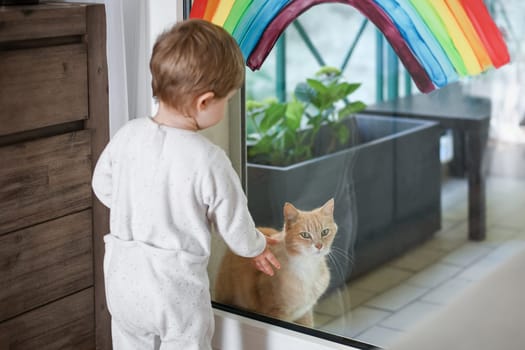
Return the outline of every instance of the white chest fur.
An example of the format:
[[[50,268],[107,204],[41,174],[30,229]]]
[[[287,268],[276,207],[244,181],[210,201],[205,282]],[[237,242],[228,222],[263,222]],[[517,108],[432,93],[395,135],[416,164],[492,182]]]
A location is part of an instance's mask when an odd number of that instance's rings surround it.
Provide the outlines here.
[[[329,272],[323,256],[307,257],[301,256],[303,257],[290,257],[288,268],[294,277],[297,278],[297,282],[303,287],[300,290],[300,295],[296,295],[296,306],[294,309],[292,319],[296,319],[302,316],[314,306],[318,299],[327,288],[329,281]]]
[[[309,285],[313,284],[316,280],[320,278],[323,271],[322,267],[325,263],[324,261],[324,257],[308,257],[300,256],[298,257],[290,257],[289,262],[289,267],[291,272],[301,280],[305,284]]]

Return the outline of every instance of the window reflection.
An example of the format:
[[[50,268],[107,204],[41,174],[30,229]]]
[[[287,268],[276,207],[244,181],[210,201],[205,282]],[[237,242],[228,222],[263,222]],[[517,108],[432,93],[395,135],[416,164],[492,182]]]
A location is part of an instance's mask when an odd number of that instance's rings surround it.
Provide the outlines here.
[[[337,227],[331,243],[322,241],[322,232],[329,224],[322,220],[291,231],[298,242],[308,245],[313,257],[298,258],[300,249],[293,250],[293,259],[283,259],[299,272],[294,278],[276,279],[271,288],[255,288],[255,277],[245,278],[248,273],[226,264],[221,266],[222,254],[220,248],[214,251],[211,277],[216,288],[214,300],[291,322],[296,322],[325,332],[387,347],[394,339],[410,333],[416,324],[447,306],[463,290],[473,286],[517,252],[525,248],[525,219],[521,213],[525,200],[525,167],[522,162],[525,152],[525,131],[520,122],[525,114],[524,107],[515,96],[522,90],[519,71],[513,63],[508,69],[498,70],[438,91],[440,107],[429,107],[429,114],[449,110],[458,96],[479,99],[469,107],[473,114],[490,107],[490,130],[481,144],[469,147],[464,128],[444,125],[441,119],[394,116],[394,109],[375,113],[355,113],[345,124],[351,138],[351,146],[319,157],[279,166],[258,163],[252,159],[247,165],[247,187],[249,206],[257,225],[274,229],[271,233],[284,243],[277,249],[285,249],[285,237],[281,230],[287,226],[285,204],[289,203],[306,215],[311,215],[333,198],[333,220]],[[375,31],[367,27],[362,41],[344,74],[364,84],[355,96],[368,104],[370,110],[375,107],[374,50]],[[322,38],[333,38],[323,44],[329,57],[339,57],[343,54],[341,28],[348,28],[348,22],[357,23],[360,16],[344,5],[322,5],[304,13],[303,25],[316,27],[315,18],[331,18],[332,26],[322,26],[335,32]],[[472,150],[486,149],[479,160],[483,177],[476,181],[486,181],[484,210],[485,238],[480,241],[469,239],[472,217],[469,222],[469,179]],[[306,51],[292,30],[287,30],[287,42],[295,47],[288,50],[289,96],[300,81],[317,70],[316,62]],[[248,73],[247,98],[262,100],[273,95],[275,60],[271,55],[260,73]],[[251,291],[226,298],[217,290],[225,287],[238,292],[240,282],[252,285]],[[322,265],[319,258],[326,261],[330,277],[328,284],[313,267]],[[327,144],[337,136],[328,131],[318,142]],[[444,135],[448,135],[453,150],[444,151]],[[262,306],[240,300],[254,298],[267,303]],[[331,248],[329,253],[316,252],[316,244]],[[312,279],[319,282],[321,293],[312,286]],[[284,309],[293,307],[296,312],[285,315]],[[294,283],[297,288],[291,292],[287,288]],[[304,280],[308,280],[310,288],[305,288]],[[286,298],[279,293],[286,289]],[[307,293],[314,296],[306,300]]]

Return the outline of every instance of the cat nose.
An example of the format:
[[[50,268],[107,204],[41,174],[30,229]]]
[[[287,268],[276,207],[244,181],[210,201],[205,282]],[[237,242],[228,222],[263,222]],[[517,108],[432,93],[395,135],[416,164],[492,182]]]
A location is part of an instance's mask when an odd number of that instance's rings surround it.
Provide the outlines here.
[[[320,249],[324,246],[323,245],[322,243],[316,243],[315,246],[318,250],[322,250]]]

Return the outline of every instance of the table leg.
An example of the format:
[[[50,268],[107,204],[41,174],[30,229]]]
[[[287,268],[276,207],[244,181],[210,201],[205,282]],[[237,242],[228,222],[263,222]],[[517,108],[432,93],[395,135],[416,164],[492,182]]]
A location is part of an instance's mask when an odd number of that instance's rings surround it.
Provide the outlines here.
[[[453,141],[453,158],[449,164],[449,174],[454,177],[460,177],[464,178],[467,174],[466,158],[465,141],[465,131],[457,129],[452,129]]]
[[[468,192],[469,240],[480,241],[486,239],[486,173],[484,163],[485,153],[488,137],[488,125],[487,128],[483,128],[479,130],[471,130],[465,132],[465,136],[466,160],[468,176]]]

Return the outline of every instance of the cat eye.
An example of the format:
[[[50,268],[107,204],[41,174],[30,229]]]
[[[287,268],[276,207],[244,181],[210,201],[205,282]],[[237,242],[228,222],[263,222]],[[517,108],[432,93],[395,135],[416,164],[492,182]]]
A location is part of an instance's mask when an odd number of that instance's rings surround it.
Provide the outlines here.
[[[324,229],[323,231],[322,229],[321,236],[323,237],[327,236],[329,234],[330,230],[328,229]]]
[[[303,238],[307,239],[311,239],[311,237],[310,233],[306,232],[300,232],[300,236]]]

